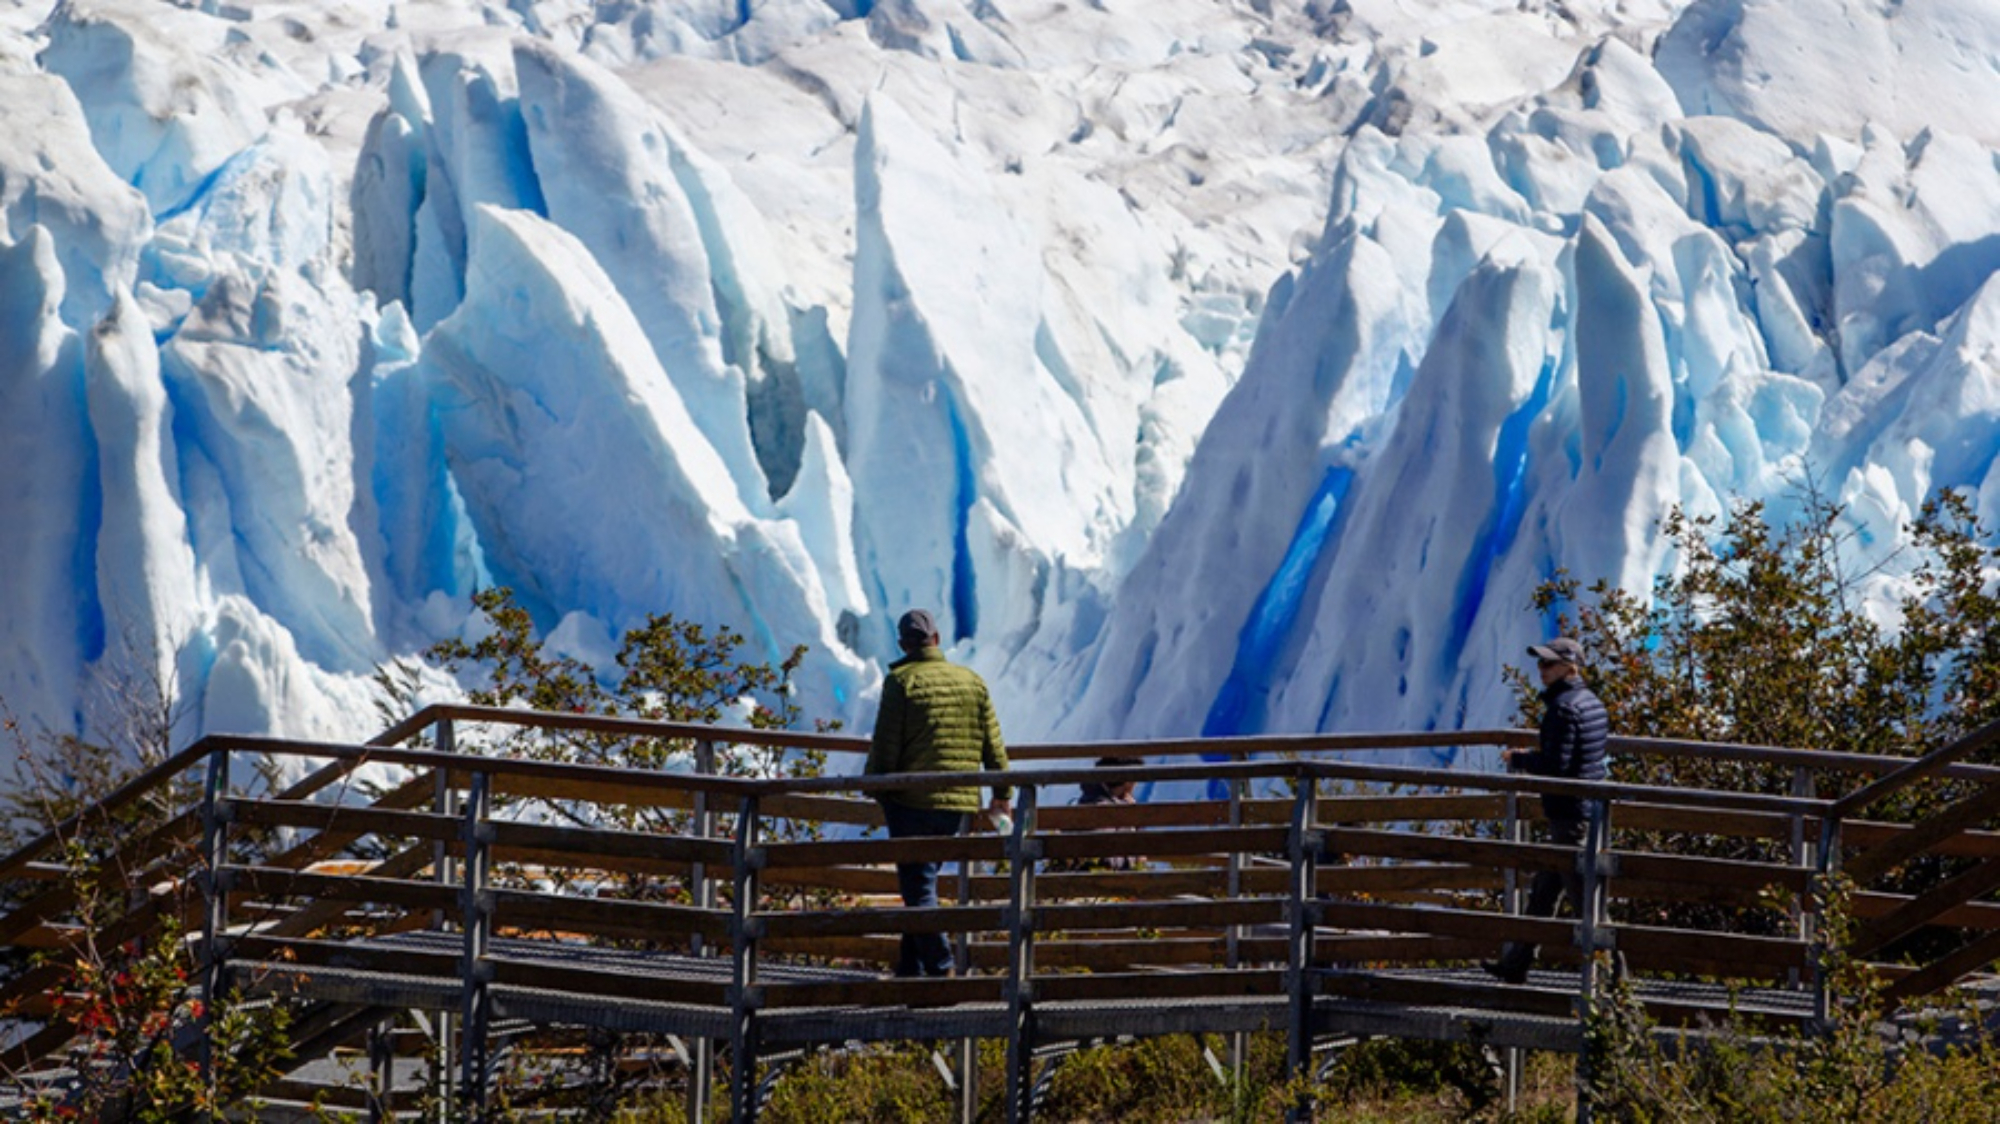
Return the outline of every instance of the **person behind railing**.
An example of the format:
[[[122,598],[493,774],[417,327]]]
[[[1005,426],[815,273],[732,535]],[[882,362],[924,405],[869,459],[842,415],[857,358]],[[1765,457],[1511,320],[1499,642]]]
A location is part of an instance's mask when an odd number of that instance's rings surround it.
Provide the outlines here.
[[[1528,646],[1527,652],[1537,658],[1544,708],[1536,750],[1508,749],[1502,755],[1509,770],[1540,776],[1582,780],[1602,780],[1607,776],[1606,749],[1610,721],[1603,704],[1582,680],[1583,648],[1574,638],[1558,636],[1545,644]],[[1603,817],[1602,801],[1546,793],[1540,797],[1552,843],[1575,848],[1584,841],[1587,822]],[[1537,870],[1532,881],[1525,912],[1528,916],[1553,917],[1559,896],[1566,897],[1574,911],[1582,900],[1582,878],[1573,860],[1561,871]],[[1533,944],[1507,941],[1498,960],[1481,963],[1487,972],[1509,983],[1524,983],[1537,951]]]
[[[1106,781],[1086,781],[1080,787],[1076,806],[1135,805],[1137,781],[1129,778]],[[1135,869],[1140,863],[1136,856],[1114,855],[1095,858],[1070,860],[1051,864],[1049,869],[1054,872],[1123,871]],[[1096,768],[1129,768],[1144,765],[1143,758],[1108,755],[1095,761]]]
[[[1009,766],[1000,727],[986,684],[975,671],[949,663],[941,651],[937,625],[928,610],[911,609],[898,622],[898,642],[906,656],[891,665],[883,686],[865,774],[1003,771]],[[957,835],[965,830],[968,817],[980,810],[977,786],[921,790],[895,790],[877,794],[891,838]],[[903,934],[896,975],[941,977],[953,974],[952,950],[944,934]],[[899,891],[907,907],[935,907],[940,861],[918,860],[897,863]],[[1012,787],[995,787],[987,814],[997,821],[1011,816]]]

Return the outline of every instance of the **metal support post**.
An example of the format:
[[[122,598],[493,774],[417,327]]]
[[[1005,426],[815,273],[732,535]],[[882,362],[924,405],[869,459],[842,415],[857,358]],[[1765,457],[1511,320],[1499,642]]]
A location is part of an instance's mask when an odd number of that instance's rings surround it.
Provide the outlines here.
[[[731,1119],[737,1124],[753,1124],[760,1105],[759,1086],[756,1072],[757,1036],[756,953],[758,924],[755,917],[762,853],[758,845],[759,801],[755,795],[742,799],[737,819],[734,858],[734,896],[731,928],[732,964],[730,999],[732,1010],[731,1037]]]
[[[1232,1083],[1231,1095],[1235,1096],[1243,1088],[1244,1072],[1248,1051],[1247,1033],[1238,1030],[1229,1035],[1229,1071]],[[1247,781],[1233,777],[1229,783],[1228,827],[1235,828],[1243,826],[1243,810]],[[1227,859],[1227,896],[1233,900],[1242,894],[1242,854],[1232,850]],[[1241,926],[1231,925],[1226,932],[1226,967],[1233,970],[1240,967]],[[1247,754],[1234,754],[1235,760],[1247,760]]]
[[[966,1037],[959,1040],[957,1067],[958,1116],[960,1124],[974,1124],[977,1113],[977,1052],[975,1039]],[[958,881],[957,901],[960,906],[970,905],[971,899],[972,859],[961,858],[957,863]],[[968,974],[972,968],[970,932],[962,930],[955,935],[955,961],[960,974]]]
[[[488,1035],[491,1012],[489,945],[492,926],[492,897],[489,889],[492,841],[490,775],[482,770],[472,774],[465,804],[462,834],[464,851],[463,876],[460,888],[460,913],[464,937],[461,970],[463,1002],[460,1032],[461,1099],[471,1119],[483,1119],[487,1097]]]
[[[441,1010],[429,1014],[433,1035],[428,1060],[430,1084],[434,1094],[434,1118],[438,1124],[448,1124],[455,1098],[455,1088],[453,1015]],[[439,768],[433,770],[434,784],[433,813],[454,817],[459,811],[457,792],[452,786],[449,769]],[[433,877],[441,887],[457,883],[456,866],[447,843],[440,839],[433,843]],[[455,726],[451,719],[437,722],[435,736],[438,753],[456,753]],[[451,923],[446,909],[433,910],[432,930],[449,931]]]
[[[1812,888],[1812,910],[1816,916],[1824,913],[1841,865],[1842,827],[1840,820],[1829,811],[1822,820],[1816,865],[1818,873]],[[1833,1018],[1832,999],[1829,988],[1830,952],[1822,948],[1816,955],[1813,975],[1814,999],[1814,1024],[1822,1033],[1831,1027]],[[1824,932],[1823,922],[1818,928]]]
[[[1817,869],[1818,840],[1807,838],[1804,811],[1794,811],[1791,816],[1790,861],[1809,872]],[[1813,913],[1803,896],[1793,902],[1791,909],[1795,931],[1799,940],[1811,942],[1814,931]],[[1794,768],[1790,794],[1797,799],[1813,799],[1815,792],[1815,775],[1806,765]],[[1801,968],[1788,970],[1788,983],[1795,989],[1805,986]]]
[[[1596,808],[1594,814],[1586,815],[1584,843],[1578,857],[1581,894],[1576,906],[1578,916],[1577,941],[1582,953],[1576,1013],[1580,1027],[1594,1009],[1599,931],[1605,919],[1604,883],[1608,875],[1610,801],[1589,801],[1586,806]],[[1593,1107],[1590,1091],[1595,1061],[1586,1041],[1577,1061],[1577,1124],[1591,1124]]]
[[[1288,925],[1286,978],[1289,996],[1287,1073],[1293,1079],[1310,1079],[1312,1072],[1312,992],[1316,915],[1313,902],[1320,840],[1316,819],[1317,778],[1302,776],[1295,795],[1288,840],[1291,873],[1287,906]],[[1302,1085],[1299,1099],[1287,1111],[1288,1122],[1311,1122],[1316,1112],[1309,1086]]]
[[[1039,789],[1027,784],[1019,789],[1020,801],[1005,851],[1009,867],[1009,905],[1005,916],[1008,929],[1008,965],[1004,992],[1009,1012],[1010,1028],[1007,1051],[1007,1124],[1022,1124],[1031,1118],[1034,1096],[1033,1066],[1035,1033],[1032,982],[1034,966],[1034,876],[1041,846],[1033,837]]]
[[[697,1036],[689,1042],[687,1061],[686,1119],[693,1124],[699,1124],[706,1119],[713,1076],[714,1040]],[[711,794],[703,788],[693,794],[693,807],[689,825],[690,833],[697,838],[713,837],[715,814],[711,806]],[[690,904],[699,909],[714,908],[714,888],[705,862],[692,863],[689,881]],[[700,739],[695,746],[695,773],[706,778],[716,775],[716,746],[712,739]],[[714,951],[699,932],[690,936],[690,952],[697,957],[712,956]]]
[[[202,857],[205,868],[203,879],[204,901],[201,981],[203,1005],[199,1054],[202,1076],[212,1097],[216,1092],[212,1026],[225,985],[226,956],[221,946],[226,930],[228,881],[226,875],[229,809],[228,802],[230,755],[226,749],[210,752],[206,765],[202,811],[203,836]]]
[[[1521,1048],[1509,1046],[1503,1052],[1504,1079],[1508,1112],[1518,1112],[1521,1086],[1523,1054]],[[1510,791],[1503,794],[1503,837],[1508,843],[1518,844],[1525,841],[1525,827],[1520,815],[1520,793]],[[1503,873],[1502,908],[1509,916],[1519,916],[1523,903],[1518,869],[1510,864]]]
[[[366,1094],[367,1099],[366,1108],[370,1124],[387,1124],[394,1120],[394,1097],[393,1018],[381,1018],[370,1027],[367,1040],[369,1072]]]

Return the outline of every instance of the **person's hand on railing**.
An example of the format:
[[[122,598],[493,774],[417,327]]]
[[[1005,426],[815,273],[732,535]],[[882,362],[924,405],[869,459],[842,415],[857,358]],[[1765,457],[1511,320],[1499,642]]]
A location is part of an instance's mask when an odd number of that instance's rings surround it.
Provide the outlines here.
[[[1012,807],[1011,800],[994,798],[981,815],[984,820],[997,834],[1008,834],[1012,830]]]

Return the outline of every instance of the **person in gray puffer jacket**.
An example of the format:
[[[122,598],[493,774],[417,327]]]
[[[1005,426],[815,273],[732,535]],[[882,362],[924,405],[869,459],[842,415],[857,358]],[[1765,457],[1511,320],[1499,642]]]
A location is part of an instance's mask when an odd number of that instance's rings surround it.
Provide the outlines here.
[[[1509,770],[1540,776],[1581,780],[1604,780],[1608,774],[1606,748],[1610,724],[1604,705],[1581,679],[1582,645],[1571,637],[1558,637],[1544,644],[1528,646],[1528,652],[1536,658],[1544,689],[1541,695],[1544,707],[1536,750],[1514,749],[1502,753]],[[1602,801],[1547,793],[1540,798],[1553,844],[1574,848],[1583,842],[1588,822],[1603,815]],[[1581,876],[1574,864],[1563,871],[1537,870],[1531,885],[1525,911],[1528,916],[1553,917],[1559,897],[1567,897],[1573,911],[1581,901]],[[1491,974],[1510,983],[1524,983],[1536,952],[1535,945],[1508,941],[1498,961],[1481,965]]]

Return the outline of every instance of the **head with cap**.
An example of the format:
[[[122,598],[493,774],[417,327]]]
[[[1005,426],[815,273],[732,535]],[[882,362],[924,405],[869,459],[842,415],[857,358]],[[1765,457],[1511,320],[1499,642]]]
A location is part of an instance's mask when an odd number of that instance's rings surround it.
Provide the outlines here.
[[[1583,647],[1576,639],[1566,636],[1558,636],[1541,644],[1527,646],[1528,653],[1535,657],[1545,684],[1576,674],[1583,664]]]
[[[939,634],[934,618],[928,610],[919,608],[906,611],[898,621],[898,643],[906,653],[913,653],[926,647],[939,645]]]

